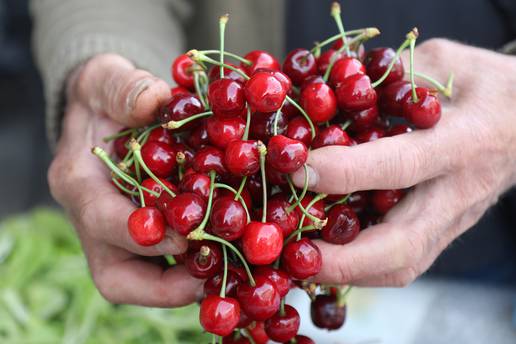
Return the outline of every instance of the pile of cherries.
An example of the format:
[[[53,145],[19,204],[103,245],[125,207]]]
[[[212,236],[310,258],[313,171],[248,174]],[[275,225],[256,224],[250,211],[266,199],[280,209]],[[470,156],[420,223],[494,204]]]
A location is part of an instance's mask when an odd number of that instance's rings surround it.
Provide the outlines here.
[[[172,88],[170,101],[159,112],[156,125],[135,129],[125,129],[106,139],[112,140],[118,161],[114,162],[104,150],[96,146],[93,151],[112,171],[114,185],[138,205],[127,221],[129,232],[134,241],[143,246],[156,245],[164,239],[167,231],[175,231],[189,239],[188,251],[180,256],[168,257],[170,264],[183,264],[192,276],[204,280],[204,298],[200,307],[200,321],[204,329],[226,343],[265,343],[270,340],[285,343],[315,343],[311,339],[298,334],[300,316],[293,306],[285,304],[285,298],[291,288],[303,288],[312,299],[311,312],[313,323],[320,328],[335,330],[344,324],[346,313],[346,297],[351,287],[315,284],[306,280],[318,274],[323,263],[321,253],[314,239],[320,239],[340,246],[354,240],[362,229],[378,222],[404,195],[404,190],[384,190],[362,191],[347,195],[312,194],[307,189],[309,183],[306,162],[310,150],[332,145],[353,146],[385,137],[407,133],[416,128],[430,128],[440,120],[441,108],[437,93],[451,95],[451,79],[445,87],[430,77],[414,72],[412,57],[418,30],[411,31],[399,49],[377,48],[366,53],[362,43],[380,33],[375,27],[345,32],[341,22],[339,5],[334,3],[331,12],[340,32],[310,49],[295,49],[287,55],[282,65],[268,52],[259,50],[251,51],[243,57],[224,51],[224,30],[228,17],[224,16],[220,19],[221,45],[219,50],[191,51],[176,58],[172,66],[172,75],[178,86]],[[408,46],[411,52],[410,81],[404,81],[405,70],[399,55]],[[300,169],[305,171],[305,186],[301,189],[294,186],[289,175]],[[415,76],[431,84],[433,88],[415,87]],[[391,117],[398,117],[399,124],[390,125]],[[231,58],[239,64],[226,63],[225,58]]]

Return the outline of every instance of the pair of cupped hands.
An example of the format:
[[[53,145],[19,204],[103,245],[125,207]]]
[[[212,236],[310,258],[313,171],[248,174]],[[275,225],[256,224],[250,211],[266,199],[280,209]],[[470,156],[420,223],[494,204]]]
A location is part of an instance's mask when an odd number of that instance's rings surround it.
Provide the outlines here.
[[[486,210],[516,182],[516,58],[439,39],[434,39],[421,44],[416,50],[417,69],[444,81],[452,70],[456,77],[453,100],[443,100],[442,120],[432,129],[420,130],[351,147],[333,146],[311,151],[308,160],[311,190],[331,194],[345,194],[359,190],[412,188],[405,198],[384,217],[382,222],[361,232],[356,240],[342,247],[318,241],[323,257],[322,271],[315,278],[317,282],[366,286],[405,286],[424,273],[453,240],[476,223]],[[102,295],[111,302],[163,307],[176,307],[194,302],[202,293],[202,281],[191,277],[182,266],[167,268],[162,255],[183,253],[187,248],[187,240],[170,230],[162,243],[152,247],[140,247],[129,237],[126,220],[135,206],[111,185],[109,171],[90,152],[91,147],[102,144],[102,138],[115,132],[123,126],[136,127],[151,123],[158,107],[166,102],[170,94],[169,85],[146,71],[135,68],[133,64],[121,56],[106,54],[94,57],[73,73],[68,82],[67,99],[60,140],[48,176],[51,191],[56,200],[66,209],[76,229],[88,261],[94,282]],[[302,187],[305,172],[299,171],[292,176],[295,183]]]

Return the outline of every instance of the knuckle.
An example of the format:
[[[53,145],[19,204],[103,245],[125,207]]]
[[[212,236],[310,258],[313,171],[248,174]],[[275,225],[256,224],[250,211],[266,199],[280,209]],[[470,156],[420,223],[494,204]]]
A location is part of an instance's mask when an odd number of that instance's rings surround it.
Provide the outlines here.
[[[403,288],[408,286],[414,282],[417,278],[419,274],[417,269],[413,267],[409,267],[397,275],[393,280],[393,287]]]
[[[419,49],[420,49],[425,53],[434,55],[438,56],[445,52],[449,47],[452,43],[448,40],[443,38],[432,38],[430,39],[425,41],[421,44],[419,45]]]

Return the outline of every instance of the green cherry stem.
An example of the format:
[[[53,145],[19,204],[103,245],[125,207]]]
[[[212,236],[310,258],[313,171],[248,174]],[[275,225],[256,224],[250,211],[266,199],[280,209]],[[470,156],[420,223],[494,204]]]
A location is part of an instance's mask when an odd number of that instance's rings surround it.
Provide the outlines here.
[[[186,118],[178,121],[170,121],[164,124],[162,124],[162,127],[166,129],[177,129],[190,122],[200,118],[211,116],[214,113],[211,111],[206,111]]]
[[[223,63],[222,65],[220,62],[213,59],[201,53],[200,51],[194,49],[187,52],[187,55],[195,61],[202,62],[208,62],[208,63],[229,69],[241,75],[246,80],[250,79],[250,77],[245,73],[239,69],[230,65]]]
[[[198,226],[191,234],[194,232],[204,232],[205,227],[208,223],[212,208],[214,191],[215,187],[215,182],[216,174],[213,170],[209,172],[210,180],[210,189],[209,193],[208,202],[206,209],[205,215],[202,221]]]
[[[417,37],[417,34],[414,35],[412,33],[414,32],[412,32],[406,37],[410,39],[410,78],[412,90],[412,99],[413,103],[417,103],[418,102],[418,98],[416,90],[415,76],[414,57],[415,45]],[[417,29],[414,29],[415,31],[417,33]]]
[[[242,135],[242,140],[248,140],[250,128],[251,118],[251,110],[249,106],[247,107],[246,122],[246,123],[243,136]]]
[[[224,55],[235,59],[244,64],[249,66],[252,65],[252,62],[236,54],[230,52],[224,51],[223,53]],[[220,51],[218,50],[200,50],[202,51],[198,51],[202,54],[208,55],[213,54],[220,54]]]
[[[296,194],[296,202],[290,206],[286,209],[286,212],[289,213],[299,206],[306,194],[308,189],[309,179],[307,164],[303,164],[304,174],[304,183],[301,195],[298,198]]]
[[[307,226],[306,226],[299,228],[290,234],[284,241],[284,246],[294,238],[299,236],[300,235],[304,232],[309,231],[313,231],[314,229],[318,229],[313,225],[309,225]]]
[[[310,126],[311,134],[312,139],[314,139],[316,135],[315,136],[316,133],[314,125],[311,119],[304,109],[294,100],[289,96],[287,94],[286,99],[286,100],[299,110],[305,118]]]
[[[285,315],[285,298],[284,296],[281,300],[280,305],[280,316],[284,317]]]
[[[246,183],[248,176],[244,176],[242,179],[234,199],[235,200],[239,199]]]
[[[184,165],[186,161],[186,157],[184,153],[180,151],[176,153],[176,160],[178,167],[178,178],[180,182],[183,178],[184,174]]]
[[[325,212],[329,211],[331,208],[335,206],[340,204],[344,204],[348,201],[352,194],[351,192],[340,199],[329,205],[325,207]]]
[[[336,23],[340,33],[343,44],[343,46],[346,51],[347,56],[350,56],[351,54],[348,43],[345,31],[343,25],[341,15],[341,7],[339,3],[334,1],[331,7],[331,15],[334,19]]]
[[[105,143],[107,143],[113,140],[117,139],[121,137],[127,136],[130,134],[134,134],[135,130],[136,129],[128,129],[114,134],[112,135],[107,136],[102,139]]]
[[[316,43],[312,49],[309,51],[314,54],[317,50],[319,50],[325,46],[334,42],[338,40],[338,39],[342,39],[342,35],[339,33],[328,38],[321,42]],[[369,27],[371,28],[366,28],[351,30],[346,32],[346,36],[350,36],[357,35],[363,33],[367,30],[373,29],[377,31],[379,31],[378,29],[374,27]]]
[[[138,161],[139,160],[135,160],[134,162],[135,168],[136,179],[140,184],[142,181],[141,170],[140,165]]]
[[[341,129],[344,131],[346,131],[348,127],[352,124],[352,120],[349,120],[349,119],[341,125]]]
[[[119,182],[117,178],[113,177],[112,176],[112,181],[119,189],[128,194],[132,196],[138,196],[139,194],[138,192],[134,191],[132,191],[128,189]]]
[[[220,188],[225,189],[230,191],[234,194],[236,195],[239,192],[227,184],[217,183],[215,185],[215,188]],[[240,196],[239,194],[238,199],[244,208],[246,212],[247,216],[247,221],[248,223],[251,222],[251,219],[249,211],[245,202],[245,201],[241,195]]]
[[[200,83],[200,73],[204,73],[205,72],[198,71],[194,71],[194,84],[196,93],[203,106],[204,109],[208,109],[209,105],[205,98],[205,96],[202,87]]]
[[[337,306],[340,308],[344,307],[346,305],[347,297],[351,291],[353,287],[354,286],[349,286],[346,288],[339,286],[337,292]]]
[[[263,203],[262,220],[261,218],[262,223],[265,223],[267,218],[267,186],[265,164],[265,160],[267,152],[267,149],[265,145],[260,141],[258,141],[257,146],[260,156],[260,166],[262,181],[262,189]]]
[[[250,344],[256,344],[255,340],[253,338],[250,333],[248,329],[242,329],[242,331],[245,335],[248,340],[249,340]]]
[[[432,85],[434,87],[442,94],[447,98],[451,98],[453,93],[453,88],[454,74],[452,73],[449,75],[446,86],[445,86],[438,81],[434,78],[423,73],[415,71],[414,76],[421,79],[426,81]],[[406,72],[406,74],[410,74],[410,72]]]
[[[323,220],[316,217],[308,212],[308,208],[302,207],[304,206],[300,203],[299,202],[298,207],[300,209],[304,216],[308,217],[310,220],[314,222],[318,228],[322,228],[326,223],[326,220]],[[296,191],[290,176],[287,175],[287,181],[291,190],[292,195],[296,200],[296,202],[299,198]]]
[[[224,41],[225,31],[226,25],[229,19],[229,15],[225,14],[219,18],[219,59],[220,65],[221,65],[219,69],[220,73],[220,79],[224,78]]]
[[[284,104],[285,104],[285,101],[284,101],[281,107],[279,107],[275,114],[273,125],[273,134],[274,136],[278,135],[278,123],[280,115],[281,109],[282,109]]]
[[[301,228],[304,221],[310,209],[315,203],[324,198],[327,197],[327,194],[321,193],[316,195],[308,204],[306,208],[306,213],[303,213],[300,220],[299,227],[300,228]],[[321,229],[326,225],[327,221],[327,219],[318,219],[317,217],[318,221],[316,223],[314,220],[314,227],[317,229]],[[297,240],[300,240],[301,236],[301,231],[297,236]]]
[[[226,245],[222,245],[223,254],[224,262],[223,278],[220,293],[220,297],[224,298],[226,295],[226,286],[227,282],[228,266],[228,261]]]

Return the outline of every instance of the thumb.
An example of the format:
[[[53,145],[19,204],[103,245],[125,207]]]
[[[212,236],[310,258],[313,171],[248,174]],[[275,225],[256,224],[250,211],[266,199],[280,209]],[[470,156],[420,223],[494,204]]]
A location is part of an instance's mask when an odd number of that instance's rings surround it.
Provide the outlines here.
[[[107,116],[125,126],[132,127],[143,126],[154,121],[156,112],[170,97],[169,87],[166,82],[145,71],[136,69],[130,61],[121,56],[113,54],[103,54],[96,56],[87,62],[79,73],[75,82],[72,86],[71,95],[94,112]]]

